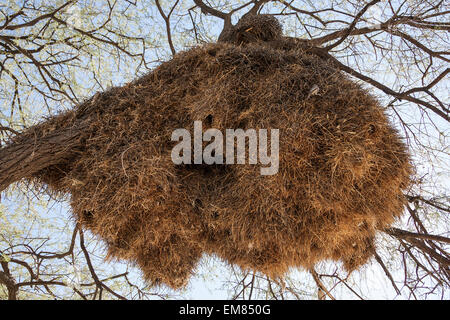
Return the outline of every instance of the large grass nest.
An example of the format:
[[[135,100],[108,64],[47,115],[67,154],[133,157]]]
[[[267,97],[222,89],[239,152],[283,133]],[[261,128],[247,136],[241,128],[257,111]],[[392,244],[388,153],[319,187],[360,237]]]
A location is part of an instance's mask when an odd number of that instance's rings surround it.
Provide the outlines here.
[[[289,39],[269,36],[264,38],[230,37],[218,43],[200,46],[178,54],[146,75],[126,85],[97,94],[68,112],[51,118],[23,133],[16,141],[31,135],[39,139],[58,129],[74,126],[82,119],[87,119],[87,126],[67,147],[74,151],[70,157],[34,174],[30,179],[47,185],[54,191],[69,194],[74,215],[81,225],[106,241],[110,258],[125,259],[136,263],[151,284],[161,283],[177,288],[185,284],[203,253],[216,255],[228,263],[278,278],[294,267],[310,268],[322,260],[341,261],[347,270],[351,271],[366,263],[374,252],[374,240],[377,230],[384,230],[402,213],[404,189],[408,186],[411,169],[406,146],[390,124],[378,101],[369,93],[325,60],[296,46],[289,45]],[[175,128],[185,128],[192,132],[195,119],[203,121],[204,130],[210,127],[222,130],[229,128],[278,128],[280,132],[279,172],[274,175],[261,176],[260,165],[175,165],[171,159],[171,134]],[[319,92],[310,92],[317,85]],[[246,24],[242,32],[250,29]],[[232,40],[239,39],[239,45]]]

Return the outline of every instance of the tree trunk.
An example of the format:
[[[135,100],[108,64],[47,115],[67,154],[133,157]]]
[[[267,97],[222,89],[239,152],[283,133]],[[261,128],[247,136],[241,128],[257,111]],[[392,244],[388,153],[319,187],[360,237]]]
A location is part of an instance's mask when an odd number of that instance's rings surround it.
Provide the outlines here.
[[[9,185],[22,179],[30,177],[35,173],[51,165],[55,165],[73,157],[80,151],[73,147],[79,144],[81,134],[87,127],[88,121],[78,121],[70,127],[65,127],[49,133],[41,137],[30,134],[25,134],[14,142],[0,149],[0,192],[6,189]]]

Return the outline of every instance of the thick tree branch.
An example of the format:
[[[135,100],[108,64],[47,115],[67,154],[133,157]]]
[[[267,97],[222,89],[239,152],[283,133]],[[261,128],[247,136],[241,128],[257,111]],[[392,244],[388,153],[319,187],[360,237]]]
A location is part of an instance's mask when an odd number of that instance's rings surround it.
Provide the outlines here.
[[[14,279],[11,274],[8,265],[9,264],[5,261],[1,261],[0,263],[1,267],[2,265],[3,271],[0,271],[0,283],[4,284],[6,286],[8,293],[8,300],[17,300],[18,287]]]
[[[38,137],[29,136],[24,140],[20,140],[20,142],[8,145],[0,149],[0,192],[6,189],[9,185],[22,179],[29,177],[33,174],[49,166],[58,164],[65,159],[75,156],[78,151],[73,148],[74,142],[79,140],[80,135],[87,126],[87,122],[81,121],[74,126],[53,132],[43,137]]]
[[[231,27],[232,26],[231,19],[231,14],[229,13],[225,13],[216,9],[213,8],[205,4],[204,1],[200,0],[194,0],[194,3],[200,8],[203,13],[212,15],[221,19],[224,20],[224,24],[223,29],[224,30]]]
[[[417,239],[430,240],[447,243],[450,244],[450,238],[445,237],[436,235],[425,234],[417,233],[399,229],[397,228],[390,228],[386,230],[388,234],[398,238],[406,239]]]

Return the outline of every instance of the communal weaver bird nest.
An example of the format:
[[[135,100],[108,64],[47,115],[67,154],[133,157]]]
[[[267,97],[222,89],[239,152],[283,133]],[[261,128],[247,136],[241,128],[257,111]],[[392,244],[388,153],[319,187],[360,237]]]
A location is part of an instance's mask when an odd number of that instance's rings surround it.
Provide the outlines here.
[[[73,214],[80,225],[105,241],[110,259],[129,260],[137,265],[151,284],[165,284],[175,288],[185,285],[203,254],[215,255],[229,263],[273,277],[281,277],[292,267],[311,268],[322,260],[341,261],[346,270],[351,271],[365,264],[375,251],[374,239],[377,231],[387,228],[402,213],[404,201],[403,192],[410,185],[411,166],[407,148],[391,124],[376,98],[338,69],[321,54],[319,48],[308,47],[307,43],[282,36],[279,22],[268,16],[255,16],[239,22],[234,29],[222,35],[218,43],[203,45],[178,54],[146,75],[126,85],[97,94],[69,111],[51,117],[19,134],[0,150],[0,171],[1,189],[23,178],[56,193],[69,195]],[[195,120],[201,120],[205,128],[279,129],[279,172],[272,175],[260,175],[260,164],[190,164],[175,165],[171,159],[172,133],[176,128],[192,129]],[[5,165],[20,160],[20,169],[12,174]],[[23,156],[17,158],[18,149]]]

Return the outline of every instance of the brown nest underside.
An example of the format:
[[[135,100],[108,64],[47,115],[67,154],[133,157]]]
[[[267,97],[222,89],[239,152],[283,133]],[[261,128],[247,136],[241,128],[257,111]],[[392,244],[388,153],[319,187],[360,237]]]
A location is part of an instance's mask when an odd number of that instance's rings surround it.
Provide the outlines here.
[[[339,261],[350,271],[364,264],[374,254],[374,235],[388,226],[402,213],[403,191],[408,185],[411,169],[406,147],[390,124],[378,101],[369,93],[321,58],[300,48],[290,50],[289,40],[268,38],[269,42],[252,41],[244,45],[222,42],[202,46],[180,53],[145,76],[123,87],[118,87],[94,96],[69,112],[53,117],[22,134],[17,141],[31,134],[38,139],[62,128],[70,128],[84,118],[87,125],[67,147],[74,151],[71,157],[47,167],[29,178],[49,186],[52,190],[69,194],[74,215],[81,225],[106,241],[110,258],[125,259],[136,263],[151,284],[163,283],[176,288],[185,284],[203,253],[216,255],[229,263],[274,277],[282,276],[292,267],[312,268],[318,262],[329,259]],[[209,127],[223,130],[230,128],[278,128],[280,132],[279,173],[268,177],[260,175],[260,165],[174,165],[171,159],[171,134],[175,128],[185,128],[192,132],[194,120],[203,120],[204,130]],[[310,94],[313,86],[320,88],[318,94]]]

